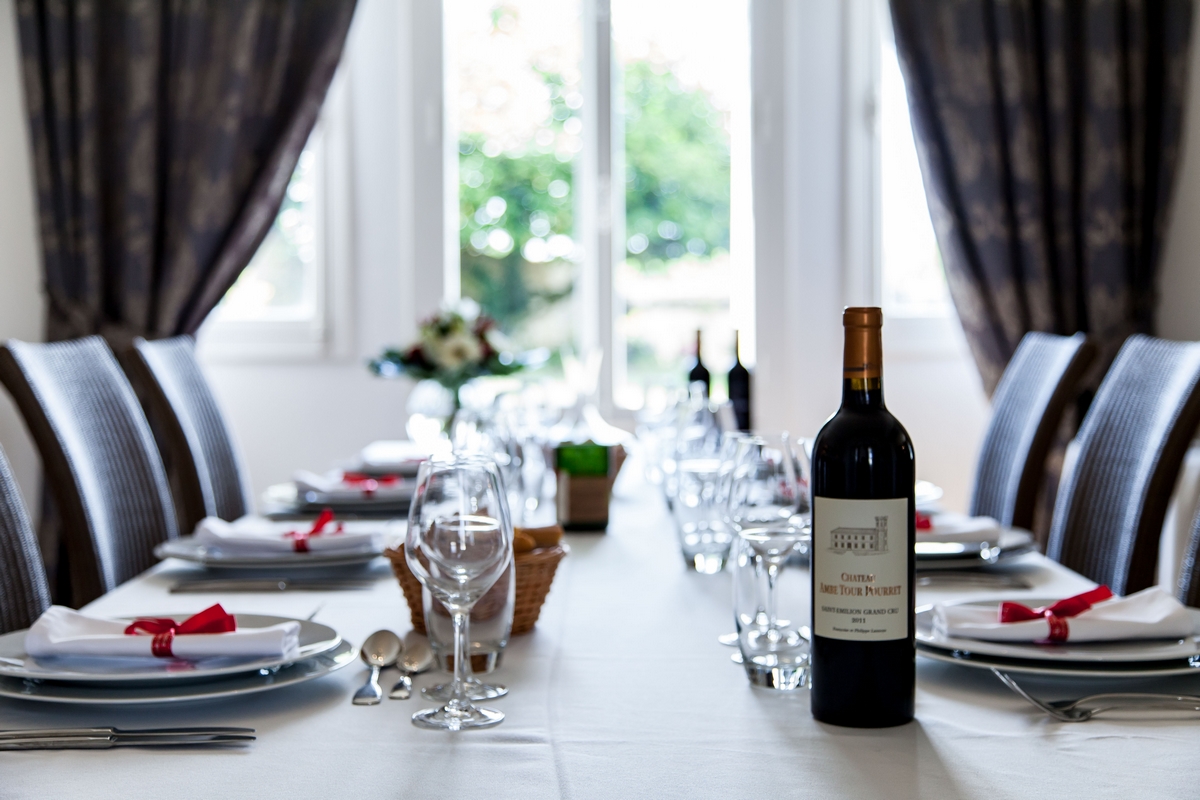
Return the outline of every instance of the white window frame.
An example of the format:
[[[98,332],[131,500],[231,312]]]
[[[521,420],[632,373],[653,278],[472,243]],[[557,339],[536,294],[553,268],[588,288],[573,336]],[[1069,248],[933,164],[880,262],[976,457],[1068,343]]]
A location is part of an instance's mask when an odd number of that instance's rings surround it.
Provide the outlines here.
[[[350,127],[351,112],[348,70],[343,65],[334,76],[314,132],[318,134],[315,163],[316,271],[318,280],[315,315],[308,319],[227,320],[212,314],[197,335],[198,349],[204,361],[215,364],[344,360],[352,356],[352,294],[353,244],[352,161]]]
[[[880,86],[880,53],[884,36],[890,35],[890,15],[886,0],[861,0],[843,5],[844,103],[842,122],[845,134],[843,156],[844,195],[843,200],[843,297],[846,305],[882,305],[882,255],[881,131],[878,114]],[[960,325],[952,309],[944,313],[927,315],[895,314],[885,308],[888,357],[913,360],[961,358],[966,346]]]

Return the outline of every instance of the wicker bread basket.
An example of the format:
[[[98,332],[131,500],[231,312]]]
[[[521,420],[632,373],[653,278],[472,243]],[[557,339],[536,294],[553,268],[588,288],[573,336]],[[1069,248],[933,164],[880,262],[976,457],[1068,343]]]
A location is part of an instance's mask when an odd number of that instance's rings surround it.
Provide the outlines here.
[[[533,629],[554,578],[558,564],[570,549],[564,544],[560,544],[515,554],[516,578],[514,612],[511,635],[526,634]],[[405,558],[403,545],[385,552],[398,579],[409,608],[412,626],[416,632],[425,635],[426,631],[421,584],[409,569]],[[490,592],[481,599],[472,612],[472,618],[479,619],[492,614],[488,610]],[[504,602],[501,595],[500,604]]]

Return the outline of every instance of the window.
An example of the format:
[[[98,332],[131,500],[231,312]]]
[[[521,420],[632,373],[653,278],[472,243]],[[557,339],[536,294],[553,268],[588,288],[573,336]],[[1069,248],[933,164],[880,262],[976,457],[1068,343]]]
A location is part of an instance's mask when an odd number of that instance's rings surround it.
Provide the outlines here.
[[[931,222],[913,135],[905,86],[890,25],[884,25],[880,36],[879,113],[878,125],[880,153],[880,242],[882,304],[889,317],[945,317],[953,313],[939,250]]]
[[[575,172],[582,145],[582,33],[580,4],[571,0],[450,0],[445,4],[447,112],[458,155],[458,219],[447,220],[458,228],[461,295],[475,299],[520,348],[554,348],[578,344],[571,311],[581,252],[575,229]]]
[[[292,175],[275,222],[249,264],[210,315],[198,334],[198,344],[205,359],[220,361],[269,359],[320,358],[345,355],[349,257],[347,251],[350,206],[347,146],[348,100],[344,77],[339,73],[331,86],[321,114]]]
[[[734,318],[738,284],[751,285],[745,278],[751,268],[744,252],[735,253],[742,261],[734,266],[735,248],[749,238],[736,239],[733,227],[734,148],[748,145],[734,136],[736,126],[748,124],[749,58],[748,6],[744,0],[710,0],[682,6],[673,0],[614,0],[613,33],[622,82],[616,110],[624,129],[624,235],[617,252],[614,284],[617,297],[615,395],[618,405],[639,409],[647,400],[646,395],[684,384],[683,364],[693,354],[695,330],[703,331],[703,355],[713,375],[712,394],[716,400],[726,398],[725,375],[733,359],[734,329],[752,327],[746,313]]]
[[[748,182],[749,73],[747,0],[709,0],[684,6],[673,0],[519,0],[447,0],[445,7],[447,133],[457,152],[458,214],[446,222],[456,230],[462,295],[476,299],[520,347],[577,348],[598,342],[605,352],[606,406],[636,410],[653,394],[684,383],[696,329],[704,330],[704,358],[716,377],[732,363],[734,327],[743,328],[752,343],[752,273],[748,245],[749,191],[737,182]],[[716,378],[713,395],[724,396],[723,378]],[[603,36],[611,7],[611,41]]]
[[[272,321],[309,321],[319,318],[323,292],[319,291],[323,276],[324,259],[317,259],[321,236],[318,187],[320,183],[319,162],[323,142],[322,132],[320,127],[314,130],[293,174],[277,217],[268,234],[249,264],[222,300],[215,312],[217,322]]]

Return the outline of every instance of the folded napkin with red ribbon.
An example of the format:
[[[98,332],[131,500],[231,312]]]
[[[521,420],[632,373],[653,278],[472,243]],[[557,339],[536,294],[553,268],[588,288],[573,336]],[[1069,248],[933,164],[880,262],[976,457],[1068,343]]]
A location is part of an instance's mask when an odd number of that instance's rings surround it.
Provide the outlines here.
[[[361,472],[339,471],[323,475],[301,470],[293,474],[293,481],[302,497],[315,492],[314,502],[341,503],[371,501],[385,502],[410,499],[412,494],[412,481],[406,481],[400,474],[386,474],[370,475]]]
[[[215,517],[206,517],[197,524],[194,535],[197,542],[230,554],[243,555],[275,555],[290,552],[354,553],[363,552],[381,553],[385,546],[384,536],[378,524],[368,524],[366,529],[349,528],[335,519],[332,511],[326,508],[314,523],[274,521],[255,516],[245,516],[231,523]]]
[[[290,658],[298,654],[299,622],[291,621],[267,627],[238,629],[234,617],[217,604],[181,622],[167,618],[139,618],[131,622],[96,618],[62,606],[52,606],[39,617],[26,633],[25,652],[32,657],[153,657],[192,660],[221,657],[265,658],[269,657]]]
[[[1000,603],[998,608],[975,605],[936,605],[933,610],[935,631],[943,636],[1009,642],[1086,642],[1187,637],[1196,632],[1192,614],[1175,598],[1156,586],[1122,598],[1115,597],[1106,585],[1049,605],[1035,608],[1009,601]]]
[[[977,543],[987,542],[995,544],[1002,531],[1000,524],[993,518],[984,516],[974,517],[954,512],[937,512],[928,514],[917,511],[916,518],[916,533],[918,542],[956,543]]]

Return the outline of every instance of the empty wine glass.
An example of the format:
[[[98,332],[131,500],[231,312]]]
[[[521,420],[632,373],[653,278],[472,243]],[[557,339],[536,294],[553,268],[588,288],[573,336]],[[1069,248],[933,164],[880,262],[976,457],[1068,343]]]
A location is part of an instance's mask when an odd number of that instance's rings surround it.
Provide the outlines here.
[[[792,620],[780,616],[778,582],[787,560],[809,540],[810,530],[803,522],[802,478],[796,473],[805,462],[797,458],[787,434],[769,437],[752,436],[742,439],[729,493],[728,518],[739,539],[734,576],[734,603],[740,653],[750,679],[758,685],[791,689],[802,685],[807,661],[807,633]]]
[[[468,618],[472,608],[505,572],[512,558],[512,525],[505,495],[494,461],[460,454],[444,461],[430,461],[422,464],[409,517],[405,554],[409,569],[450,612],[454,623],[454,669],[450,697],[443,707],[422,710],[413,715],[413,723],[420,727],[455,730],[494,726],[504,719],[502,712],[473,706],[466,690]]]

